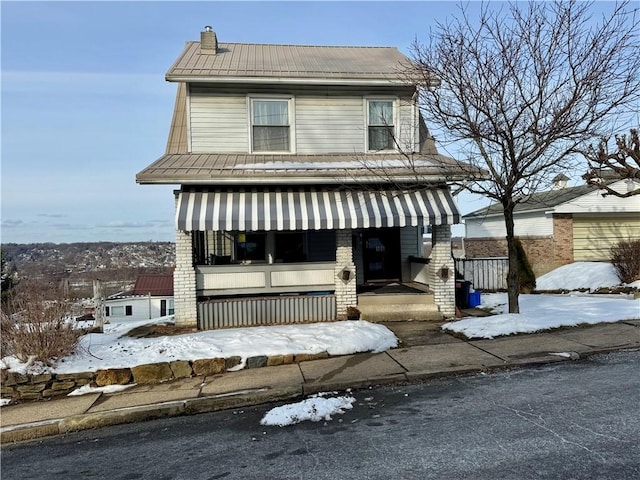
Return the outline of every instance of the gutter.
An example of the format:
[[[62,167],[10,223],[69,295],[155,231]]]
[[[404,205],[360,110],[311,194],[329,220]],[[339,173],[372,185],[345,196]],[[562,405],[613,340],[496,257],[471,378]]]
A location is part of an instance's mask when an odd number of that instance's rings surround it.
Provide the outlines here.
[[[162,184],[169,185],[173,184],[190,185],[299,185],[330,184],[340,184],[357,185],[365,183],[418,183],[415,176],[401,177],[394,177],[390,180],[378,175],[354,178],[350,177],[307,177],[303,178],[279,177],[258,178],[244,179],[236,177],[187,178],[176,178],[171,180],[157,179],[152,179],[142,180],[137,178],[135,182],[141,185],[148,184]],[[423,180],[425,184],[438,183],[442,184],[456,180],[463,180],[457,178],[437,176]]]
[[[165,80],[169,82],[200,83],[208,84],[215,83],[261,84],[296,84],[319,85],[346,85],[369,86],[373,85],[384,86],[399,86],[410,87],[414,85],[402,81],[387,79],[372,79],[368,78],[356,79],[334,78],[277,77],[227,77],[223,76],[217,77],[199,77],[176,75],[166,75]]]

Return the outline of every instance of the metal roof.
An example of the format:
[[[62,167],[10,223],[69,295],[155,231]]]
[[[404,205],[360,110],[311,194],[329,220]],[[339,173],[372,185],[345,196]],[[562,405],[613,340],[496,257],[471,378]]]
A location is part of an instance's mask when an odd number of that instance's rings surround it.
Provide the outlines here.
[[[186,42],[186,47],[166,74],[167,81],[191,81],[219,79],[223,80],[255,78],[268,78],[273,81],[274,77],[294,79],[345,80],[379,80],[396,83],[404,77],[400,72],[403,65],[408,67],[409,59],[394,47],[315,46],[309,45],[286,45],[231,43],[220,43],[217,54],[201,53],[200,42]]]
[[[472,173],[478,174],[471,166],[458,162],[451,158],[437,154],[416,154],[407,158],[398,153],[372,154],[358,154],[276,155],[195,153],[179,154],[167,153],[136,175],[136,182],[143,184],[212,184],[303,183],[307,184],[332,183],[359,183],[365,180],[374,182],[393,181],[418,183],[431,177],[436,181],[440,181],[467,178]]]
[[[164,296],[173,296],[173,274],[143,274],[138,276],[134,288],[129,294],[132,295],[141,295]]]

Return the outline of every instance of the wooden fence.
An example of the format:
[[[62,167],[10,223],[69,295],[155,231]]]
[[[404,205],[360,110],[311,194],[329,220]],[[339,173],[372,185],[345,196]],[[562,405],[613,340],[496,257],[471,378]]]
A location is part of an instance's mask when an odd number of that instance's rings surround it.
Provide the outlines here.
[[[463,259],[459,258],[455,259],[455,267],[457,272],[467,281],[471,282],[473,289],[492,292],[499,291],[505,291],[507,288],[506,278],[508,270],[508,257],[494,257],[492,258],[471,258]]]

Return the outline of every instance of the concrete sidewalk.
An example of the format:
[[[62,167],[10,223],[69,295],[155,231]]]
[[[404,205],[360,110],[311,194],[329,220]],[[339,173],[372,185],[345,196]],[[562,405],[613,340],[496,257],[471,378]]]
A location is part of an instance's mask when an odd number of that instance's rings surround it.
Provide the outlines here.
[[[384,384],[415,382],[439,376],[488,371],[494,369],[575,360],[597,353],[640,348],[640,319],[586,327],[558,330],[554,332],[506,337],[490,340],[465,341],[442,332],[439,324],[424,322],[392,322],[384,324],[401,339],[401,347],[378,354],[365,353],[335,357],[280,366],[249,369],[207,377],[196,377],[159,384],[134,386],[122,392],[111,394],[94,393],[42,402],[24,403],[2,407],[0,411],[0,442],[4,444],[99,427],[179,415],[186,415],[275,401],[290,400],[321,391],[355,389]]]

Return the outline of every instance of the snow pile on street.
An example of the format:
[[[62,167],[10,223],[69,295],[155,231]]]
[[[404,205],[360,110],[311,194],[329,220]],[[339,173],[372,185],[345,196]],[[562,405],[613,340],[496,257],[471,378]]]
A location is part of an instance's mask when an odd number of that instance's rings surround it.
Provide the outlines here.
[[[620,281],[612,264],[605,262],[576,262],[558,268],[536,279],[536,290],[541,291],[564,290],[572,291],[577,290],[588,290],[593,291],[599,288],[608,287],[612,287],[620,285]]]
[[[352,409],[356,398],[349,396],[342,396],[325,398],[321,396],[314,396],[298,403],[288,404],[274,408],[267,412],[260,422],[261,425],[276,425],[281,427],[296,424],[308,420],[315,422],[324,420],[328,421],[332,419],[332,415],[339,414],[344,414],[345,410]]]
[[[482,318],[471,317],[445,324],[441,327],[445,330],[462,334],[468,338],[491,338],[519,333],[532,333],[567,326],[575,326],[583,324],[594,324],[640,318],[640,299],[633,300],[624,296],[603,296],[583,294],[557,295],[519,295],[520,314],[508,314],[508,301],[506,292],[497,294],[483,294],[481,308],[491,308],[499,314]]]
[[[125,368],[143,364],[182,360],[192,360],[238,356],[242,357],[242,362],[237,368],[243,368],[248,357],[296,354],[314,354],[326,352],[332,355],[343,355],[361,352],[381,352],[397,346],[398,340],[392,332],[384,326],[363,321],[349,321],[296,325],[228,329],[152,338],[133,338],[125,336],[127,332],[136,327],[154,322],[145,320],[136,322],[106,324],[102,334],[89,334],[82,337],[79,347],[75,353],[60,360],[48,371],[58,373],[70,373],[94,371],[109,368]],[[3,363],[12,370],[27,374],[32,372],[16,359],[4,358]],[[162,323],[167,319],[157,319],[155,323]]]

